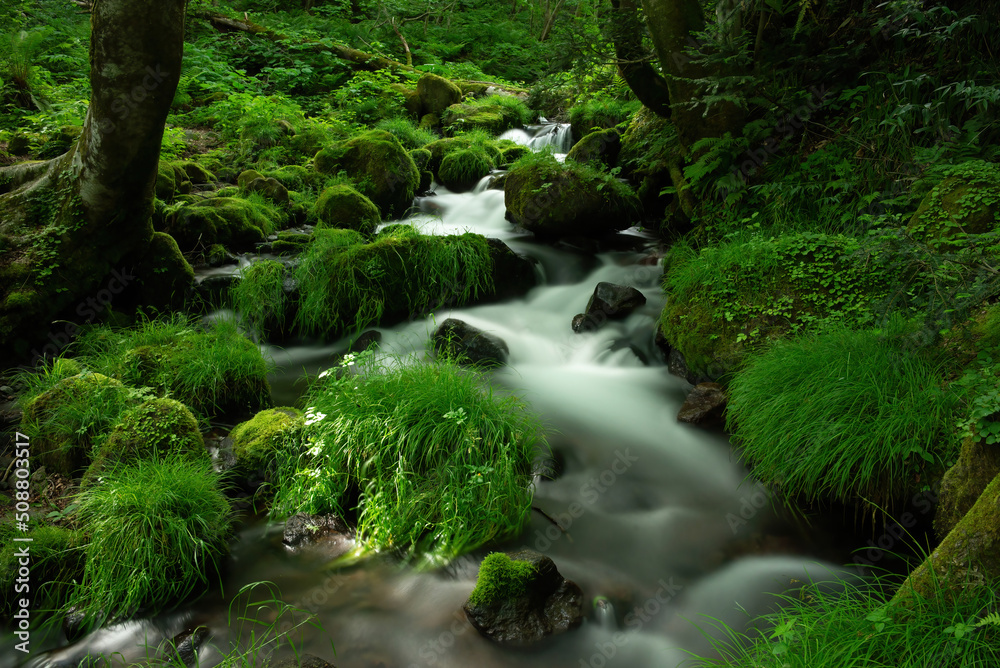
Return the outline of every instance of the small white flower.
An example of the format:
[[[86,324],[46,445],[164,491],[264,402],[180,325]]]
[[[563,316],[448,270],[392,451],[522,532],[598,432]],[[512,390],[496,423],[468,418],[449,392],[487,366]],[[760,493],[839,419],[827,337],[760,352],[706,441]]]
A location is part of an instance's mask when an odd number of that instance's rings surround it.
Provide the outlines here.
[[[331,374],[333,370],[331,369],[327,369],[325,370],[319,374],[319,379],[323,379],[330,375]]]
[[[307,451],[309,455],[314,456],[320,455],[321,449],[318,445],[311,448]]]
[[[343,366],[355,366],[356,355],[352,353],[346,353],[342,359],[341,364]]]
[[[320,476],[321,471],[317,468],[318,469],[313,469],[305,471],[304,474],[308,477],[312,478],[316,478]]]
[[[327,415],[318,411],[314,413],[307,411],[304,424],[307,426],[317,423],[323,420]]]

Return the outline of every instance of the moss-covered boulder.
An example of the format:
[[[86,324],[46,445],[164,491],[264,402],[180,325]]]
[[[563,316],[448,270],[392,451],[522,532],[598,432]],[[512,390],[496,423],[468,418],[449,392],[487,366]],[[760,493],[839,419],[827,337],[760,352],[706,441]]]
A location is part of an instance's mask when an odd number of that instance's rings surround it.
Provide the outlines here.
[[[460,88],[449,80],[434,74],[426,73],[418,81],[416,91],[420,99],[424,114],[439,114],[448,107],[461,101],[462,97],[462,92]]]
[[[423,109],[423,104],[420,94],[416,89],[408,87],[402,84],[391,84],[390,88],[403,97],[403,105],[408,115],[414,119],[419,119]]]
[[[160,309],[175,309],[181,307],[193,288],[195,280],[194,270],[183,256],[175,239],[167,233],[155,232],[148,248],[135,267],[140,303]]]
[[[276,209],[236,197],[212,197],[180,208],[167,222],[163,230],[172,236],[184,252],[191,251],[199,247],[219,243],[233,250],[249,250],[257,243],[263,242],[266,238],[286,222],[286,214]]]
[[[431,152],[425,148],[418,148],[410,151],[410,155],[414,162],[418,170],[427,170],[430,164],[432,156]]]
[[[237,184],[241,189],[245,187],[251,182],[257,179],[265,177],[258,171],[253,169],[249,169],[240,173],[237,178]]]
[[[496,165],[500,168],[505,168],[509,167],[522,158],[526,157],[532,153],[531,149],[526,146],[513,144],[515,145],[505,145],[500,147],[501,153],[500,159]]]
[[[450,152],[442,159],[438,174],[438,179],[445,187],[454,192],[462,192],[472,189],[482,178],[490,173],[495,167],[495,163],[486,150],[479,146],[471,146],[471,147]]]
[[[296,254],[302,252],[311,241],[313,237],[311,233],[289,230],[278,232],[278,238],[271,245],[273,254],[284,255]]]
[[[722,381],[736,369],[747,352],[791,332],[804,331],[829,323],[868,324],[873,317],[869,305],[885,294],[891,284],[891,272],[880,262],[860,260],[858,240],[840,235],[801,233],[774,238],[724,243],[702,249],[699,254],[679,249],[669,256],[663,284],[669,298],[660,318],[659,328],[667,344],[684,358],[689,381]]]
[[[314,184],[318,175],[314,172],[300,165],[286,165],[268,172],[266,176],[276,179],[289,190],[302,190]],[[315,151],[311,155],[315,155]]]
[[[101,445],[87,474],[86,478],[92,482],[96,477],[120,464],[131,464],[141,461],[162,461],[179,458],[210,461],[197,421],[191,412],[184,404],[170,398],[155,398],[143,402],[121,414],[110,433]]]
[[[176,171],[183,175],[185,179],[195,185],[202,185],[214,183],[217,179],[213,174],[201,165],[192,161],[177,161],[170,163]]]
[[[478,129],[486,131],[494,135],[500,134],[510,129],[521,125],[520,115],[508,107],[500,105],[470,104],[453,104],[441,113],[441,123],[448,134]]]
[[[354,182],[357,188],[372,200],[386,219],[400,218],[410,206],[420,179],[419,172],[408,152],[393,135],[384,131],[372,130],[326,148],[315,155],[314,164],[317,171],[323,174],[336,174],[343,169]]]
[[[589,163],[594,162],[602,164],[607,167],[614,167],[617,163],[618,157],[621,147],[620,135],[614,128],[590,133],[581,138],[571,149],[567,155],[567,160],[572,160],[581,163]]]
[[[172,200],[176,191],[177,186],[176,181],[176,170],[168,163],[164,161],[160,161],[158,167],[156,180],[154,189],[155,195],[158,199],[168,202]]]
[[[325,189],[316,201],[312,211],[313,217],[317,219],[317,226],[321,228],[330,227],[356,230],[366,235],[372,234],[381,220],[378,207],[369,199],[352,187],[345,185],[336,185]]]
[[[914,236],[925,240],[932,245],[961,244],[968,235],[980,234],[996,230],[1000,224],[1000,165],[979,160],[972,160],[948,169],[943,180],[926,195],[908,224],[908,232]]]
[[[613,100],[591,100],[572,107],[569,111],[571,130],[575,138],[581,138],[595,130],[610,129],[628,120],[630,116],[640,108],[639,103],[623,103]]]
[[[629,187],[607,174],[592,167],[571,162],[559,163],[550,154],[526,157],[510,168],[505,184],[505,202],[509,218],[515,223],[540,237],[581,236],[601,236],[628,228],[637,221],[639,212],[638,199]]]
[[[82,580],[85,560],[84,548],[87,542],[83,532],[50,525],[34,525],[26,537],[15,529],[13,524],[1,523],[0,528],[0,586],[4,592],[15,592],[15,585],[27,581],[30,585],[30,592],[22,592],[31,600],[31,614],[43,616],[48,612],[60,611],[69,605],[76,583]],[[7,619],[15,612],[15,604],[20,595],[0,596],[0,618]],[[25,545],[30,545],[30,555],[29,574],[27,578],[20,578],[23,555],[18,554]],[[15,542],[14,538],[28,538],[31,543]]]
[[[36,468],[43,466],[50,472],[75,477],[89,464],[93,444],[132,402],[126,387],[119,381],[97,373],[84,372],[60,380],[47,391],[25,402],[20,430],[31,438],[33,464]]]
[[[258,475],[265,479],[270,479],[276,469],[277,464],[276,459],[279,452],[299,442],[301,429],[304,423],[302,412],[294,408],[280,407],[259,412],[251,419],[235,427],[230,435],[238,469],[247,475]]]
[[[289,201],[289,193],[287,188],[275,178],[267,177],[261,177],[248,182],[244,188],[247,193],[258,193],[264,198],[277,205],[287,205]]]
[[[939,538],[944,539],[972,507],[989,484],[1000,472],[1000,448],[995,444],[988,444],[984,441],[978,441],[972,436],[967,436],[963,441],[958,461],[946,473],[942,479],[939,492],[939,502],[934,520],[934,528]]]

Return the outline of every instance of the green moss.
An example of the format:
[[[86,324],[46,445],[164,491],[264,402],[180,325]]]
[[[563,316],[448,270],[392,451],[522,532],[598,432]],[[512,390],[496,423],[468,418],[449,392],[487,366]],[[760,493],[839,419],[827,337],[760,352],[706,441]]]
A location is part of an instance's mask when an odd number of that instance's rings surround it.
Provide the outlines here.
[[[48,471],[72,477],[78,474],[90,461],[92,448],[96,440],[101,437],[131,403],[128,390],[119,381],[97,373],[82,373],[60,380],[48,390],[26,401],[20,430],[30,437],[33,445],[32,454],[36,466],[44,466]]]
[[[934,521],[935,532],[942,540],[952,530],[972,507],[989,484],[1000,472],[1000,448],[995,444],[988,444],[968,436],[963,441],[957,463],[948,470],[942,479],[939,492],[940,501],[936,510]]]
[[[527,592],[527,586],[535,574],[535,567],[531,562],[513,560],[505,553],[493,552],[486,557],[480,566],[475,587],[467,600],[471,606],[489,606],[524,596]]]
[[[569,112],[572,133],[577,139],[581,138],[595,130],[610,129],[628,120],[630,116],[642,107],[641,103],[635,101],[625,102],[606,98],[604,99],[592,99],[572,107]]]
[[[459,102],[462,98],[462,90],[452,82],[440,76],[429,73],[425,73],[418,81],[416,89],[421,101],[422,110],[426,114],[438,114],[451,105]]]
[[[432,155],[430,151],[424,148],[418,148],[410,151],[410,155],[419,170],[426,170],[431,161]]]
[[[155,196],[161,200],[168,202],[172,200],[176,191],[177,186],[176,181],[176,171],[170,164],[164,161],[159,161],[158,166],[155,188]]]
[[[283,263],[271,260],[263,260],[251,264],[242,271],[239,281],[235,283],[231,291],[232,301],[237,311],[246,322],[262,335],[278,334],[283,331],[287,320],[289,304],[285,286],[287,270]]]
[[[125,464],[133,464],[139,460],[160,461],[176,458],[210,461],[196,420],[188,408],[176,400],[164,398],[155,398],[146,401],[121,414],[110,433],[101,445],[85,478],[92,481],[115,466]]]
[[[480,179],[489,174],[495,167],[495,163],[484,149],[478,146],[473,146],[467,149],[463,149],[447,154],[442,161],[438,174],[441,183],[447,188],[455,192],[461,192],[471,189],[478,183]]]
[[[272,252],[279,255],[296,254],[302,252],[313,239],[312,234],[298,232],[284,231],[279,233],[278,239],[272,243]]]
[[[66,608],[77,582],[81,581],[85,562],[84,550],[86,542],[83,532],[47,525],[35,525],[26,536],[16,533],[12,524],[0,524],[0,588],[7,593],[13,592],[20,564],[16,552],[27,543],[14,542],[13,538],[30,538],[30,590],[22,595],[31,600],[31,615],[60,611]],[[15,612],[14,602],[22,596],[15,595],[0,597],[0,617],[8,617]]]
[[[1000,222],[1000,165],[979,160],[974,160],[957,165],[946,171],[944,179],[926,196],[911,219],[908,228],[909,233],[935,246],[948,245],[962,245],[968,236],[994,231]]]
[[[617,163],[621,142],[618,132],[614,129],[608,129],[589,133],[580,139],[571,149],[567,155],[567,160],[572,160],[581,163],[600,163],[607,167],[614,167]]]
[[[278,453],[291,445],[299,442],[301,429],[304,423],[301,411],[294,408],[282,407],[259,412],[252,419],[237,426],[230,434],[233,444],[233,450],[239,465],[248,472],[274,470]]]
[[[385,218],[400,218],[410,206],[419,181],[419,172],[410,155],[394,136],[387,132],[372,130],[323,150],[315,155],[314,164],[317,171],[324,174],[335,174],[342,170],[351,178],[358,189],[372,200]]]
[[[286,213],[259,200],[230,197],[213,197],[181,208],[167,221],[164,231],[173,236],[181,248],[190,250],[202,245],[219,243],[231,249],[248,249],[261,242],[287,222]]]
[[[627,228],[637,220],[639,209],[638,199],[632,190],[607,173],[589,166],[570,162],[560,163],[550,154],[533,154],[524,157],[510,168],[505,183],[505,204],[512,220],[526,229],[542,237],[552,237],[566,235],[600,236]]]
[[[372,234],[377,226],[381,221],[379,210],[372,201],[350,186],[344,185],[335,185],[324,190],[315,203],[312,214],[319,221],[317,226],[321,228],[328,227],[351,229],[366,235]]]
[[[188,161],[176,161],[169,164],[175,169],[175,173],[180,172],[185,180],[189,181],[193,184],[207,184],[216,182],[216,178],[212,173],[196,162]]]
[[[302,256],[295,273],[300,293],[295,327],[299,332],[323,335],[356,331],[382,320],[429,312],[443,304],[461,305],[493,292],[492,261],[489,245],[484,237],[474,234],[455,236],[423,236],[410,226],[396,225],[383,230],[371,244],[344,246],[338,239],[317,239]]]
[[[535,115],[517,98],[510,96],[494,95],[469,102],[451,105],[441,113],[441,122],[448,133],[453,133],[477,129],[485,131],[493,135],[498,135],[509,129],[521,126],[532,121]]]
[[[303,190],[310,186],[315,179],[315,173],[299,165],[287,165],[275,170],[266,172],[266,176],[273,178],[277,180],[290,190]],[[315,155],[315,151],[311,155]]]
[[[252,169],[241,172],[237,178],[237,184],[241,189],[245,189],[248,184],[256,179],[265,177],[261,173]]]
[[[520,159],[525,157],[532,153],[531,149],[526,146],[515,145],[513,146],[506,146],[501,149],[501,157],[498,163],[498,167],[505,168],[510,166]]]
[[[876,257],[866,264],[858,258],[859,241],[840,235],[802,233],[767,239],[759,238],[724,243],[696,254],[677,249],[664,276],[664,288],[669,297],[660,319],[660,328],[668,344],[683,354],[689,369],[695,376],[719,379],[736,369],[748,351],[792,332],[806,331],[835,322],[864,326],[874,318],[868,307],[887,292],[892,274]]]
[[[148,248],[137,265],[136,274],[140,288],[140,300],[143,305],[166,309],[179,308],[184,304],[187,295],[193,287],[195,278],[193,269],[181,253],[177,243],[173,237],[165,233],[155,232]]]

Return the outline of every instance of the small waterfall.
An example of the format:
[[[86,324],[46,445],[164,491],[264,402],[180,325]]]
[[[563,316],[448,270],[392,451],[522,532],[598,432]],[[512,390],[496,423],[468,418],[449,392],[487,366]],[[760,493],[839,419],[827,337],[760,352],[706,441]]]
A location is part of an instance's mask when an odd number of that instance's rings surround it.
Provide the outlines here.
[[[527,146],[536,152],[551,146],[556,154],[567,154],[573,144],[572,132],[569,124],[561,123],[552,123],[541,119],[542,123],[535,125],[529,125],[522,129],[512,129],[502,134],[499,138],[512,140],[519,144]]]

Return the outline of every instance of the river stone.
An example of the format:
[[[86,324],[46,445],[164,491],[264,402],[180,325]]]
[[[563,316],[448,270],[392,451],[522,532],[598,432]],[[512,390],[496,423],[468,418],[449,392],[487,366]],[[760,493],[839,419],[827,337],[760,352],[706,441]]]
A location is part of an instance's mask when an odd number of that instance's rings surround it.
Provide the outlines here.
[[[332,664],[321,658],[311,654],[304,654],[299,657],[289,657],[276,664],[274,668],[337,668]]]
[[[596,287],[589,301],[585,312],[574,317],[572,324],[573,331],[577,333],[596,330],[604,324],[608,319],[622,319],[646,303],[646,299],[642,293],[633,287],[614,284],[607,282],[600,282]]]
[[[444,354],[458,360],[460,364],[466,364],[486,366],[499,366],[506,363],[509,353],[509,348],[501,338],[481,330],[459,319],[447,318],[434,333],[432,339],[435,351],[439,355]]]
[[[451,105],[460,102],[462,98],[462,93],[460,88],[449,80],[437,75],[426,73],[418,80],[416,89],[420,99],[424,113],[438,115]]]
[[[264,197],[277,204],[287,204],[289,201],[289,194],[287,188],[274,178],[266,177],[259,177],[249,182],[246,186],[247,192],[254,193],[259,193]]]
[[[697,385],[692,389],[680,410],[677,418],[680,423],[694,424],[721,423],[727,399],[722,386],[717,383],[705,382]]]
[[[526,587],[527,593],[519,598],[502,600],[488,605],[472,606],[467,602],[463,608],[471,624],[484,636],[500,644],[523,645],[539,641],[547,636],[562,633],[580,625],[583,619],[582,609],[583,592],[576,583],[566,579],[559,573],[552,559],[532,550],[522,550],[509,555],[512,560],[532,562],[535,566],[535,575]]]
[[[328,553],[331,558],[342,555],[353,548],[354,536],[352,531],[344,521],[335,514],[317,515],[312,515],[305,513],[300,513],[290,517],[286,520],[283,536],[283,544],[294,551],[303,548],[315,548]]]

